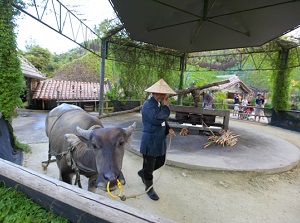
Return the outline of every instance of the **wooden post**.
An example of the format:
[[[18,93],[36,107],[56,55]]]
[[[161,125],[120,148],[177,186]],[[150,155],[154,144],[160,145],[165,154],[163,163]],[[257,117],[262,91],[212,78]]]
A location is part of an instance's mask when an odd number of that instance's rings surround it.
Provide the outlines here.
[[[105,105],[106,103],[106,113],[108,113],[108,97],[105,98],[106,102]]]
[[[182,89],[183,87],[184,72],[186,67],[186,63],[187,55],[185,52],[181,57],[180,62],[180,78],[179,89]],[[182,95],[178,95],[178,101],[179,105],[182,105]]]
[[[60,97],[60,92],[61,91],[57,90],[57,106],[59,106],[60,102],[59,103]]]

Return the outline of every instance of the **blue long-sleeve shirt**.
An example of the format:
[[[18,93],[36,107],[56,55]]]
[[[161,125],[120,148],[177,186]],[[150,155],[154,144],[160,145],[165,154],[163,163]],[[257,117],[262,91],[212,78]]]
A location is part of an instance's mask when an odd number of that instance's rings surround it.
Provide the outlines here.
[[[140,148],[140,152],[145,155],[148,155],[156,157],[158,156],[162,156],[166,154],[166,133],[169,128],[168,124],[166,120],[170,115],[170,111],[168,106],[162,105],[164,106],[159,106],[159,103],[152,97],[143,103],[142,110],[142,121],[143,125],[142,132],[143,132],[141,140]]]

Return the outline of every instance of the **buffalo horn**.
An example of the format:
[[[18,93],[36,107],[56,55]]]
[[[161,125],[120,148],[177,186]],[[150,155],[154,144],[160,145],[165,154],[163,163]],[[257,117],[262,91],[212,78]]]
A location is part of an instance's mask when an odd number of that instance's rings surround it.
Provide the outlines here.
[[[132,134],[136,127],[136,123],[135,121],[132,125],[126,128],[122,128],[125,130],[127,136],[130,136]]]
[[[76,129],[79,134],[86,139],[89,139],[90,135],[92,131],[93,130],[85,130],[77,126]]]

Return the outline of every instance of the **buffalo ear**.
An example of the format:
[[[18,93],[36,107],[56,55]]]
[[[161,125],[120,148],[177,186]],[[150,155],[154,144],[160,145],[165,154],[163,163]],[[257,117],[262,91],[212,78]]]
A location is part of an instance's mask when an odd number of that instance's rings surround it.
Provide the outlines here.
[[[76,145],[80,142],[80,141],[79,137],[74,134],[65,134],[64,136],[67,141],[68,141],[69,145],[75,146]]]
[[[129,138],[135,129],[136,127],[136,123],[135,121],[132,125],[126,128],[122,128],[125,130],[127,138],[128,136]]]

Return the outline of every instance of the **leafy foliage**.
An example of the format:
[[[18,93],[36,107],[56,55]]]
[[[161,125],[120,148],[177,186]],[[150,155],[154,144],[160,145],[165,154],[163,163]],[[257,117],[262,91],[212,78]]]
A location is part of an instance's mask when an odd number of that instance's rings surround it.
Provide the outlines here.
[[[260,90],[263,91],[263,90],[270,91],[270,77],[272,73],[272,71],[265,71],[261,70],[263,71],[256,71],[248,72],[244,72],[244,75],[239,74],[239,78],[247,85]]]
[[[242,49],[232,49],[228,50],[216,51],[211,52],[207,52],[193,53],[188,61],[187,72],[188,75],[191,74],[189,78],[189,82],[198,79],[197,75],[201,74],[202,75],[201,79],[207,80],[207,82],[211,82],[212,77],[217,75],[222,76],[220,75],[238,74],[239,78],[247,85],[261,90],[270,90],[270,86],[269,82],[271,71],[267,70],[272,68],[273,64],[273,53],[269,53],[267,58],[265,52],[252,52],[256,50],[254,49],[250,50],[252,53],[243,52]],[[260,66],[260,70],[256,70],[258,66]]]
[[[55,54],[57,53],[52,54],[47,48],[43,48],[38,45],[32,40],[30,40],[34,43],[30,44],[27,44],[26,49],[25,51],[19,51],[19,54],[23,55],[24,57],[40,71],[50,77],[62,67],[83,56],[87,53],[84,49],[76,48],[72,49],[67,52],[60,54]]]
[[[0,222],[7,223],[11,222],[20,223],[45,223],[49,222],[58,223],[65,223],[69,222],[67,219],[57,216],[51,212],[48,212],[30,199],[23,193],[19,191],[14,188],[6,188],[3,181],[0,181]]]
[[[1,37],[0,46],[0,87],[0,111],[5,119],[10,122],[14,110],[16,106],[21,104],[20,95],[24,78],[21,71],[20,66],[20,62],[17,56],[16,45],[16,34],[14,33],[14,29],[16,25],[14,18],[18,13],[12,6],[10,1],[0,1],[0,6],[1,10],[0,17],[0,39]],[[17,0],[13,0],[15,4],[22,5],[23,3]]]
[[[202,72],[207,68],[198,68],[200,69],[196,71],[192,71],[193,69],[194,68],[190,65],[188,65],[187,68],[187,70],[184,81],[184,88],[189,87],[194,86],[192,87],[199,86],[200,86],[217,81],[221,80],[220,79],[216,77],[216,71],[206,72]]]
[[[214,101],[214,105],[213,105],[215,109],[228,109],[228,105],[229,104],[225,103],[227,96],[227,91],[218,91],[213,94]]]
[[[277,68],[273,73],[271,78],[272,88],[272,104],[275,111],[282,110],[288,110],[290,107],[290,103],[291,81],[291,69],[286,69],[287,65],[288,57],[288,53],[289,53],[287,49],[282,48],[282,50],[278,55],[278,57],[276,63],[276,68]]]
[[[60,67],[53,76],[54,78],[62,80],[78,81],[91,82],[98,82],[99,80],[100,64],[99,57],[95,56],[94,54],[88,53],[76,59],[72,58],[71,62],[68,62]]]
[[[48,71],[49,70],[50,60],[51,56],[52,56],[51,52],[47,49],[41,47],[37,45],[33,45],[35,46],[31,46],[28,51],[24,54],[24,57],[31,63],[40,71],[44,73]]]
[[[113,64],[114,70],[117,74],[119,78],[119,85],[123,92],[125,98],[134,99],[145,99],[148,95],[143,91],[157,81],[162,78],[169,84],[171,88],[176,89],[177,85],[179,82],[179,72],[172,69],[177,65],[174,64],[179,61],[175,61],[173,56],[149,50],[145,50],[137,48],[130,48],[118,45],[111,45],[112,52],[121,54],[126,56],[123,61],[118,61]]]

